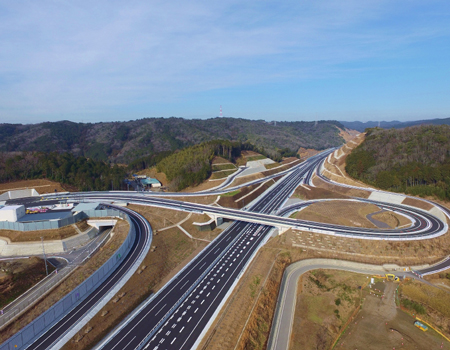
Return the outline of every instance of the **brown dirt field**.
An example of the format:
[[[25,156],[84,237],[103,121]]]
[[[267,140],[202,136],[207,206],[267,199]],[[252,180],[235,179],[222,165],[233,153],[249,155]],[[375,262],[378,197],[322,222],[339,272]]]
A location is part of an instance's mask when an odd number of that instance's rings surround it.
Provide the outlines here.
[[[183,201],[200,204],[210,204],[214,203],[217,199],[218,195],[212,195],[206,196],[200,196],[188,197],[190,196],[182,197],[166,197],[164,198],[176,200]]]
[[[50,180],[42,179],[36,179],[34,180],[27,180],[4,183],[0,183],[0,194],[10,190],[15,190],[33,188],[40,194],[49,193],[54,193],[55,191],[60,192],[71,191],[75,191],[72,187],[65,185],[64,186],[59,183]],[[65,187],[68,189],[63,188]]]
[[[376,205],[370,204],[341,201],[334,201],[330,202],[321,202],[313,204],[295,214],[295,218],[304,220],[349,226],[356,227],[360,227],[375,228],[376,226],[371,223],[366,217],[367,214],[379,211],[381,210]]]
[[[125,221],[119,220],[114,229],[115,234],[113,236],[91,259],[87,261],[85,265],[80,266],[68,277],[48,294],[31,309],[5,328],[0,333],[0,343],[4,341],[45,311],[92,274],[95,271],[109,259],[123,242],[129,230],[129,224]]]
[[[450,338],[450,290],[439,285],[437,279],[431,281],[434,282],[436,286],[431,286],[427,284],[416,281],[409,281],[402,284],[399,290],[400,294],[399,295],[401,299],[407,299],[415,301],[425,307],[427,313],[418,315],[420,318],[436,327],[448,337]],[[409,310],[410,313],[415,313],[415,310]]]
[[[222,164],[224,163],[231,164],[233,163],[228,160],[224,158],[217,156],[216,155],[213,159],[212,164]]]
[[[45,263],[43,259],[36,257],[32,257],[28,259],[17,259],[9,261],[0,261],[0,309],[2,308],[14,300],[41,280],[46,277]],[[53,265],[48,265],[49,273],[54,270]]]
[[[334,349],[366,349],[370,350],[381,349],[435,349],[448,348],[450,344],[430,328],[426,333],[420,330],[414,326],[414,318],[396,307],[395,298],[395,291],[398,285],[392,282],[378,283],[384,285],[381,293],[375,293],[369,294],[372,290],[365,288],[364,293],[365,298],[361,310],[346,329],[344,334],[339,340]],[[445,347],[440,347],[443,341]],[[379,296],[382,292],[383,297]]]
[[[365,275],[334,270],[316,270],[303,274],[298,282],[297,299],[290,345],[291,350],[302,348],[307,349],[329,349],[342,328],[355,310],[360,304],[362,296],[362,291],[357,288],[367,283],[367,276]]]
[[[84,329],[63,347],[64,350],[86,349],[90,348],[99,341],[115,326],[136,307],[151,294],[156,292],[162,288],[177,272],[203,250],[207,243],[200,241],[190,239],[176,227],[156,233],[153,238],[152,247],[156,247],[153,252],[151,250],[145,258],[141,267],[131,278],[119,292],[118,296],[124,293],[126,294],[115,303],[112,299],[84,328],[92,327],[93,329],[87,334],[84,333]],[[161,223],[161,216],[155,216],[148,211],[145,207],[142,211],[143,214],[149,221],[153,228],[156,220],[159,226]],[[74,339],[83,334],[81,341],[75,343]],[[138,284],[141,288],[135,288]],[[105,316],[101,315],[107,313]]]
[[[377,227],[367,219],[367,215],[373,213],[380,211],[379,207],[373,204],[362,203],[342,201],[333,201],[331,202],[322,202],[313,204],[295,214],[295,218],[311,221],[328,223],[354,227],[359,227],[374,228]],[[384,212],[373,216],[374,219],[384,222],[394,228],[400,225],[412,223],[404,217],[391,212]]]
[[[45,241],[52,240],[59,240],[67,238],[78,234],[74,227],[70,225],[57,229],[49,230],[27,231],[0,230],[0,236],[8,239],[12,242],[23,242],[40,241],[42,236]]]

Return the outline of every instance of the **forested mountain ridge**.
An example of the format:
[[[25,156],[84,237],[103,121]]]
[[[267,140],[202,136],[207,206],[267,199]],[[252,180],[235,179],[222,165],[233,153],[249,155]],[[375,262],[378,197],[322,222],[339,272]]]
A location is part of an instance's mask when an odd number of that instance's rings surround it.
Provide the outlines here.
[[[416,195],[434,195],[441,199],[450,199],[450,125],[426,125],[406,128],[385,130],[377,128],[367,130],[366,138],[362,144],[353,150],[346,160],[346,172],[353,177],[383,189],[396,191]]]
[[[269,154],[285,148],[295,151],[301,147],[319,149],[324,149],[334,146],[341,145],[344,141],[339,134],[339,129],[345,129],[343,125],[335,121],[319,121],[316,126],[314,122],[278,122],[276,125],[262,121],[228,118],[215,118],[203,120],[190,120],[179,118],[149,118],[125,122],[91,123],[76,123],[65,121],[25,125],[19,124],[0,124],[0,152],[32,151],[49,152],[68,152],[77,156],[81,155],[89,158],[127,164],[139,158],[156,155],[162,152],[173,151],[207,141],[221,139],[233,141],[248,142],[265,151]]]
[[[412,126],[421,125],[450,125],[450,118],[437,118],[435,119],[419,120],[403,122],[397,121],[379,121],[366,121],[368,122],[354,121],[350,122],[346,121],[340,121],[340,123],[349,129],[356,130],[362,132],[367,128],[373,128],[378,126],[385,129],[394,128],[398,129]]]

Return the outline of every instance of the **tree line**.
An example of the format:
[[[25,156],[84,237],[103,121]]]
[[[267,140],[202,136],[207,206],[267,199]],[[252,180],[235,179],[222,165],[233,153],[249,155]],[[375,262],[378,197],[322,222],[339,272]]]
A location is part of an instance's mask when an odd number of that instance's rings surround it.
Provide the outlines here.
[[[106,162],[89,159],[81,156],[77,157],[69,153],[61,153],[53,152],[49,153],[39,152],[20,152],[15,153],[0,153],[0,182],[5,182],[22,180],[39,179],[44,178],[73,186],[82,191],[97,191],[119,189],[126,189],[123,181],[126,176],[127,169],[116,165],[112,166]]]
[[[350,176],[382,189],[422,196],[435,196],[444,200],[450,199],[450,126],[446,125],[435,126],[430,124],[425,126],[416,126],[403,129],[395,129],[385,130],[377,128],[366,129],[366,140],[359,146],[353,150],[346,160],[346,171]]]

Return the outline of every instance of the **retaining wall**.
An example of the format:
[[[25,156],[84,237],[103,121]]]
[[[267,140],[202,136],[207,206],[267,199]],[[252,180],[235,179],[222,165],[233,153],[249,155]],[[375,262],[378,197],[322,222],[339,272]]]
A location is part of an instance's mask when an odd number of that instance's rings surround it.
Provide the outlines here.
[[[87,215],[91,214],[95,217],[99,217],[100,212],[105,212],[107,216],[118,216],[128,221],[130,225],[130,230],[124,242],[111,258],[87,279],[63,298],[8,340],[0,345],[0,350],[14,350],[23,349],[37,339],[54,324],[78,305],[85,299],[102,283],[109,277],[130,250],[136,236],[135,228],[127,214],[114,210],[96,210],[94,211],[86,211]]]

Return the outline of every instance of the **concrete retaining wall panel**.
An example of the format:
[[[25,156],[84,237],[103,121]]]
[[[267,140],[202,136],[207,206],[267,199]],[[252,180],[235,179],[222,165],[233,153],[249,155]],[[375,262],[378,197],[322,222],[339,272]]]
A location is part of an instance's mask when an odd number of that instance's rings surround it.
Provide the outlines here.
[[[35,335],[40,333],[45,329],[45,325],[43,321],[43,316],[39,316],[32,324],[34,325],[34,333]]]
[[[62,314],[63,316],[64,311],[63,304],[61,303],[57,303],[56,305],[55,303],[54,311],[54,315],[55,319],[59,318]]]
[[[65,312],[70,309],[71,305],[71,298],[69,297],[65,297],[63,300],[63,308],[64,312]]]
[[[44,323],[46,327],[47,327],[52,324],[55,318],[54,317],[54,312],[53,308],[50,308],[44,315],[43,313],[44,319]]]
[[[19,335],[15,335],[17,336],[13,336],[12,339],[10,346],[10,349],[13,350],[19,348],[23,345],[21,336]]]
[[[27,325],[22,331],[22,340],[25,344],[26,343],[33,338],[34,334],[34,329],[32,325]]]

